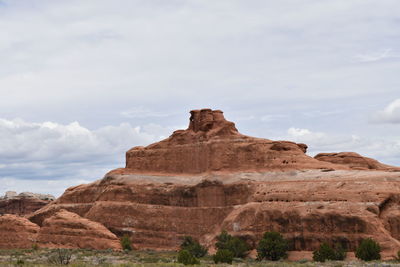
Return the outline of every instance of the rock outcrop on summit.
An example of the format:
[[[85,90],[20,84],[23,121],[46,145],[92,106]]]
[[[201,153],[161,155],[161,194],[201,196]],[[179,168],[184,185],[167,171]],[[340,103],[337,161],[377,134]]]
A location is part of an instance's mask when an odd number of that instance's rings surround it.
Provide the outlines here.
[[[60,198],[30,215],[29,220],[43,229],[63,229],[68,234],[68,224],[58,226],[53,220],[66,212],[77,214],[77,220],[86,219],[100,224],[119,237],[125,234],[130,235],[136,249],[174,250],[178,248],[183,236],[191,235],[212,250],[217,235],[224,229],[233,235],[243,237],[253,249],[265,231],[280,231],[290,242],[291,256],[311,257],[312,253],[322,242],[339,243],[350,252],[354,251],[363,238],[372,237],[382,245],[382,258],[394,258],[400,247],[400,175],[396,167],[386,167],[377,163],[353,154],[324,154],[314,158],[306,155],[307,145],[286,141],[276,141],[251,137],[240,134],[233,123],[225,120],[221,111],[205,109],[192,111],[188,129],[176,131],[167,139],[145,147],[135,147],[126,153],[126,167],[109,172],[102,179],[92,183],[68,188]]]
[[[196,174],[213,171],[278,171],[287,170],[331,168],[336,167],[328,162],[319,161],[305,154],[307,148],[306,144],[298,144],[286,141],[276,141],[246,136],[239,133],[234,123],[226,121],[221,110],[202,109],[191,111],[190,123],[188,129],[175,131],[169,138],[146,147],[134,147],[126,153],[126,164],[125,173],[151,173]],[[339,165],[335,168],[346,169]]]

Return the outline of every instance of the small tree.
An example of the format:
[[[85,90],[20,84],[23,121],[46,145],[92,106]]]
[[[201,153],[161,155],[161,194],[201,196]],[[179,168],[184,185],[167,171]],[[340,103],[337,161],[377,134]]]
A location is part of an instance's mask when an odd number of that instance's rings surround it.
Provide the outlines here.
[[[216,264],[221,263],[226,263],[231,264],[233,260],[234,256],[234,255],[230,250],[224,249],[219,249],[213,257],[213,259]]]
[[[248,244],[242,239],[241,238],[230,235],[224,230],[216,237],[217,241],[215,245],[219,250],[223,250],[223,249],[231,251],[233,255],[233,257],[242,258],[246,257],[250,248]]]
[[[120,241],[123,251],[124,250],[126,250],[131,251],[132,249],[131,242],[130,238],[128,234],[124,234]]]
[[[346,250],[342,247],[343,246],[339,243],[336,248],[335,251],[335,260],[342,261],[346,258]]]
[[[368,239],[363,239],[359,246],[356,250],[356,254],[355,252],[356,257],[364,261],[378,260],[381,258],[380,253],[381,249],[379,244],[371,238],[366,238]]]
[[[269,260],[276,261],[282,258],[286,258],[287,256],[288,244],[287,240],[285,240],[281,234],[277,232],[266,232],[263,237],[260,241],[258,245],[257,250],[258,256],[256,257],[260,260],[264,259],[264,258]]]
[[[195,240],[190,236],[185,236],[180,246],[181,250],[186,250],[191,253],[194,257],[199,258],[204,256],[207,254],[207,250],[205,247],[201,246],[201,244]]]
[[[178,254],[178,259],[177,259],[179,263],[181,263],[185,265],[190,265],[199,264],[199,260],[194,257],[190,252],[184,249],[182,250],[180,250]]]

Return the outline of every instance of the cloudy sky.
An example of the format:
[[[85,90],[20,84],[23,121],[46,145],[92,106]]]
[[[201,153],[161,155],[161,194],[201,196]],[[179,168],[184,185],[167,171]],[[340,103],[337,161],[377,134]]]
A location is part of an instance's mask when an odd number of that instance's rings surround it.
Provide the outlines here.
[[[227,119],[235,122],[238,129],[245,134],[272,139],[282,139],[308,143],[310,156],[320,152],[356,151],[389,164],[400,165],[400,0],[278,0],[168,0],[0,0],[0,195],[9,190],[61,194],[66,187],[99,179],[109,170],[124,166],[124,152],[134,146],[148,144],[166,137],[175,129],[187,127],[189,110],[207,107],[223,110]]]

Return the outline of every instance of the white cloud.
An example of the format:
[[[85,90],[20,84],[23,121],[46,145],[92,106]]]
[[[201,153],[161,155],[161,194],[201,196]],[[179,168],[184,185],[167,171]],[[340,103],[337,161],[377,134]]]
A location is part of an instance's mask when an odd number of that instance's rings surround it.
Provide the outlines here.
[[[363,155],[377,159],[388,164],[398,164],[398,159],[400,156],[400,138],[381,138],[377,137],[373,138],[351,134],[329,134],[321,132],[314,132],[308,129],[294,128],[293,127],[288,129],[287,134],[284,138],[299,143],[306,143],[308,146],[308,154],[313,156],[322,152],[356,152]]]
[[[91,130],[82,126],[77,121],[65,125],[52,122],[34,123],[18,119],[12,120],[0,119],[0,159],[1,163],[0,170],[0,179],[8,179],[0,188],[1,191],[13,190],[11,181],[15,180],[19,187],[25,186],[24,192],[29,190],[33,184],[43,180],[48,181],[54,181],[51,186],[47,188],[47,182],[43,184],[42,192],[49,189],[48,193],[52,193],[52,191],[57,185],[61,186],[65,183],[60,181],[66,180],[68,184],[77,180],[92,180],[101,178],[105,173],[113,168],[124,166],[124,159],[125,151],[136,145],[145,145],[160,139],[160,134],[150,133],[142,129],[156,129],[155,125],[140,127],[134,127],[126,122],[116,126],[106,126],[95,130]],[[158,126],[157,130],[162,131],[163,127]],[[63,189],[58,188],[57,192]]]
[[[373,122],[378,123],[400,123],[400,98],[399,98],[390,103],[389,105],[385,107],[385,109],[374,114],[371,118]]]

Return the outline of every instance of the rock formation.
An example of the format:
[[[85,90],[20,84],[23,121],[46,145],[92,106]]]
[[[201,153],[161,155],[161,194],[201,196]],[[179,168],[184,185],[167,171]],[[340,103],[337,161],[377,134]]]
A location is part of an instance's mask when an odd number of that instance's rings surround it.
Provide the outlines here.
[[[55,199],[52,195],[37,194],[28,192],[24,192],[19,194],[13,191],[7,191],[4,197],[0,197],[0,214],[10,214],[25,215],[33,212],[43,207]]]
[[[137,249],[157,249],[170,250],[178,248],[183,236],[190,235],[198,239],[212,250],[216,235],[225,229],[232,234],[243,237],[254,248],[264,232],[273,230],[281,232],[291,243],[292,256],[305,252],[311,254],[321,242],[338,243],[352,252],[363,238],[372,237],[382,245],[384,258],[393,258],[400,248],[400,172],[395,172],[395,167],[383,167],[374,161],[363,165],[360,158],[344,156],[342,160],[335,160],[336,156],[318,156],[314,158],[305,155],[307,145],[284,141],[275,141],[250,137],[240,134],[233,123],[225,120],[221,112],[206,109],[192,111],[188,129],[176,131],[166,140],[144,147],[135,147],[126,153],[126,168],[111,171],[102,179],[92,183],[68,188],[60,198],[30,215],[29,219],[49,233],[65,232],[65,236],[71,236],[69,223],[64,224],[57,221],[69,221],[64,217],[74,217],[73,221],[87,219],[101,224],[118,236],[129,233]],[[51,235],[40,234],[47,240],[53,240]]]

